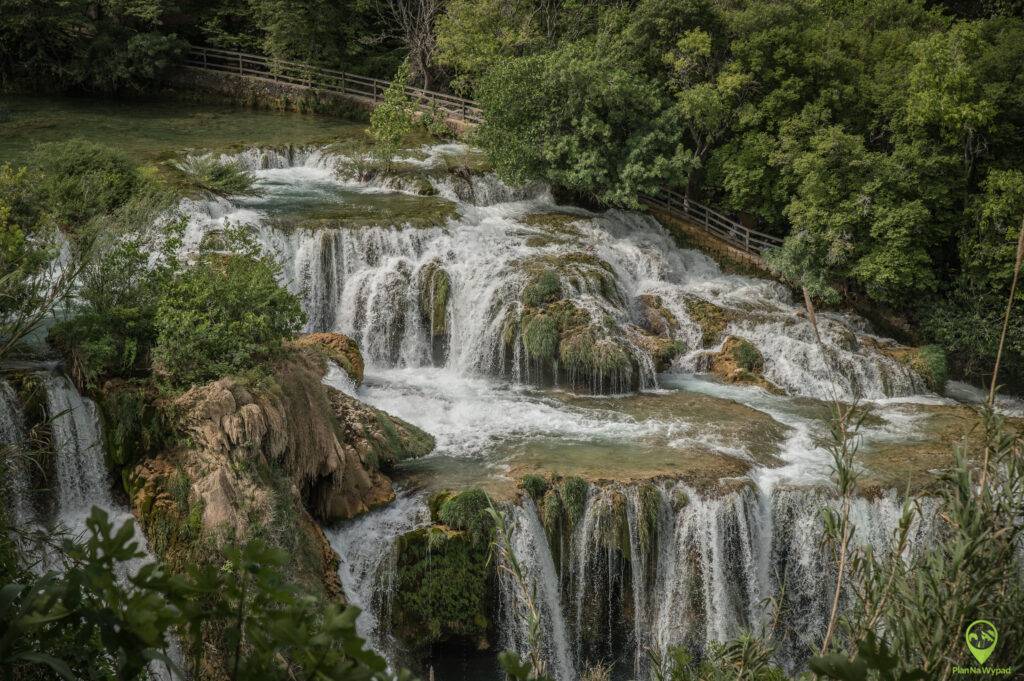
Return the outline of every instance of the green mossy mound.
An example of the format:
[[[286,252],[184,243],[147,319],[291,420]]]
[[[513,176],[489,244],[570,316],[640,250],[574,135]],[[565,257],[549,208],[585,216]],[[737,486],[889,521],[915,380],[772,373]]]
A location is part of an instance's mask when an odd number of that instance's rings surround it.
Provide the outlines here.
[[[729,336],[724,342],[721,350],[712,356],[710,369],[712,373],[718,376],[727,382],[732,383],[755,385],[775,394],[783,394],[782,390],[764,377],[764,357],[755,346],[745,339]]]
[[[447,333],[447,318],[446,314],[450,291],[450,277],[438,261],[431,261],[420,270],[419,287],[419,295],[420,313],[423,321],[430,325],[430,331],[433,336],[441,336]]]
[[[410,647],[419,651],[434,645],[470,646],[482,649],[490,648],[495,637],[496,584],[490,548],[494,533],[494,523],[487,510],[491,504],[489,497],[479,489],[471,488],[457,493],[447,492],[438,493],[429,500],[432,524],[405,534],[399,538],[395,593],[392,615],[393,632]]]
[[[735,315],[730,311],[695,296],[686,296],[685,303],[688,314],[693,321],[700,325],[702,332],[702,339],[705,347],[712,346],[719,342],[727,327],[729,322],[733,320]]]
[[[285,232],[301,230],[316,231],[323,230],[372,228],[425,229],[444,226],[458,215],[456,204],[438,197],[415,197],[396,195],[386,202],[376,200],[319,206],[293,218],[277,218],[270,221],[275,228]]]
[[[610,316],[590,312],[572,299],[569,295],[602,298],[610,303],[621,304],[621,296],[610,266],[589,253],[571,253],[554,256],[536,256],[517,264],[526,275],[518,306],[508,308],[501,335],[507,359],[517,356],[516,343],[522,343],[524,372],[539,384],[562,385],[579,392],[607,393],[636,390],[639,370],[634,348],[627,337],[627,329],[621,328]],[[506,364],[505,370],[511,372],[513,366]]]

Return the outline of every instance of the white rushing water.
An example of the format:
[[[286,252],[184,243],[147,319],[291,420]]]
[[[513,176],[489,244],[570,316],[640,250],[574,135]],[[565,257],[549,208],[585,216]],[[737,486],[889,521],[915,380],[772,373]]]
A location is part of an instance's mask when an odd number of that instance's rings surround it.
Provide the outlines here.
[[[429,522],[429,513],[423,498],[419,495],[400,493],[392,504],[325,531],[332,547],[339,557],[339,576],[348,601],[362,611],[357,621],[357,630],[371,647],[394,661],[400,651],[390,635],[389,626],[390,607],[394,592],[397,542],[399,537]]]
[[[412,227],[396,217],[393,225],[331,227],[339,208],[377,206],[382,197],[415,208],[417,183],[400,177],[360,180],[350,160],[324,149],[253,150],[226,158],[251,170],[266,193],[258,198],[186,201],[186,249],[196,249],[227,225],[250,224],[262,244],[280,260],[286,285],[302,299],[310,331],[339,331],[357,340],[367,363],[365,384],[357,388],[341,370],[331,365],[324,383],[422,427],[438,441],[433,469],[443,485],[475,476],[502,476],[518,453],[542,449],[555,469],[575,451],[640,467],[642,457],[712,452],[755,464],[754,450],[768,445],[779,466],[753,465],[739,491],[715,494],[665,482],[650,489],[616,484],[592,488],[580,521],[553,551],[532,499],[507,506],[506,515],[513,528],[512,549],[523,567],[543,623],[542,649],[548,671],[559,681],[575,680],[594,662],[625,658],[638,678],[647,676],[648,652],[682,644],[699,656],[710,644],[771,623],[765,599],[782,596],[785,640],[780,660],[793,668],[823,627],[833,569],[821,548],[820,507],[832,502],[819,489],[829,476],[829,456],[820,443],[828,431],[819,400],[859,398],[875,404],[881,418],[863,427],[860,437],[868,445],[914,434],[926,419],[912,404],[944,404],[910,368],[878,349],[892,342],[873,335],[863,319],[832,313],[819,315],[824,352],[803,312],[786,288],[770,280],[724,273],[707,255],[678,247],[668,232],[649,216],[617,209],[597,213],[555,204],[545,188],[510,189],[491,176],[461,178],[434,171],[426,176],[438,196],[454,203],[455,213],[441,224]],[[340,577],[350,601],[362,608],[359,631],[394,663],[398,646],[388,631],[397,539],[429,521],[423,497],[403,493],[394,504],[327,532],[341,559]],[[572,381],[527,359],[520,322],[524,290],[538,268],[556,271],[562,294],[630,358],[629,370],[587,381]],[[700,375],[729,335],[751,342],[764,356],[764,376],[788,395],[714,381]],[[686,347],[665,373],[657,374],[649,348],[637,340],[653,295],[678,324],[672,336]],[[507,570],[499,573],[501,644],[524,654],[529,650],[522,590]],[[900,514],[894,495],[854,504],[859,540],[884,548]],[[739,403],[779,426],[778,442],[721,428],[714,410]],[[674,409],[638,411],[622,396],[586,401],[544,388],[557,386],[603,393],[643,390],[647,396],[689,395]],[[459,144],[421,148],[402,162],[431,172],[444,167],[446,156],[466,152]],[[693,301],[713,304],[727,321],[722,338],[707,340]],[[440,271],[449,289],[443,321],[434,316]],[[293,217],[319,215],[315,229]]]
[[[288,151],[250,150],[230,158],[252,170],[266,194],[256,199],[188,201],[181,206],[189,218],[186,246],[197,248],[206,235],[230,224],[252,224],[263,244],[281,259],[288,285],[303,298],[311,330],[336,330],[356,338],[369,364],[380,367],[423,367],[438,363],[463,375],[502,375],[528,384],[537,368],[523,358],[521,340],[508,344],[506,319],[517,311],[530,268],[555,262],[564,294],[596,321],[608,319],[617,330],[609,337],[631,355],[633,385],[656,386],[651,355],[630,337],[629,329],[641,324],[640,296],[657,295],[681,326],[677,334],[689,351],[676,362],[678,370],[704,370],[711,347],[703,346],[700,324],[688,314],[687,300],[705,300],[729,312],[728,334],[753,342],[765,357],[765,376],[791,393],[826,399],[834,395],[874,399],[926,392],[922,381],[906,366],[873,348],[863,320],[836,315],[820,316],[825,356],[815,341],[813,330],[785,288],[770,280],[726,274],[703,253],[678,248],[667,231],[649,216],[617,210],[595,213],[554,205],[545,190],[512,191],[490,176],[474,177],[469,191],[455,177],[430,176],[437,193],[456,201],[456,217],[434,227],[404,228],[399,217],[394,227],[330,228],[330,221],[314,229],[296,225],[280,229],[276,217],[320,206],[360,206],[364,198],[403,184],[385,180],[360,182],[345,175],[346,159],[318,149]],[[422,314],[421,291],[438,267],[446,274],[451,286],[446,310],[444,347],[440,353]],[[553,230],[531,223],[530,216],[551,211],[576,215],[579,219]],[[425,149],[417,163],[427,168],[439,166],[450,145]]]

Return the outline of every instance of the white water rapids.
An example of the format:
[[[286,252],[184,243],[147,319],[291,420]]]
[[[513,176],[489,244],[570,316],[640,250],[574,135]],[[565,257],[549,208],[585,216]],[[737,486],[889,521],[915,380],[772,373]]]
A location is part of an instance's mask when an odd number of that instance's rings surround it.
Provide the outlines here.
[[[560,681],[578,678],[597,659],[626,658],[631,673],[646,674],[647,652],[681,644],[700,654],[709,644],[767,624],[770,614],[763,600],[785,591],[787,644],[779,659],[789,666],[797,664],[825,617],[830,569],[820,546],[820,508],[830,502],[819,486],[828,479],[829,459],[820,442],[828,434],[819,399],[858,398],[875,403],[879,418],[860,433],[865,446],[910,437],[927,421],[913,403],[950,404],[946,398],[928,394],[919,375],[875,347],[890,342],[872,335],[864,320],[835,314],[820,315],[824,356],[805,317],[786,289],[770,280],[727,274],[702,253],[678,248],[667,231],[647,215],[617,210],[595,213],[555,204],[545,189],[511,190],[489,175],[463,179],[436,172],[448,155],[466,152],[457,144],[422,149],[404,161],[421,169],[439,196],[454,203],[454,217],[436,225],[331,226],[330,218],[310,226],[281,216],[327,214],[400,200],[415,208],[412,183],[399,179],[354,180],[347,159],[324,149],[251,150],[228,158],[251,170],[266,193],[259,198],[188,200],[181,207],[189,219],[185,248],[195,249],[229,225],[248,224],[282,265],[285,282],[303,301],[310,331],[339,331],[357,340],[367,362],[366,383],[358,389],[336,368],[324,382],[425,429],[437,438],[436,453],[410,465],[417,485],[433,488],[492,483],[529,468],[567,474],[593,463],[604,477],[682,465],[693,452],[736,458],[751,466],[738,490],[718,495],[667,482],[658,483],[655,530],[650,537],[636,484],[592,486],[583,517],[556,560],[534,505],[528,498],[508,507],[515,551],[535,586],[548,669]],[[680,325],[677,336],[687,347],[666,373],[656,374],[648,350],[619,335],[631,355],[637,385],[658,401],[651,410],[627,396],[580,401],[561,392],[535,388],[538,369],[524,358],[521,337],[509,343],[503,323],[517,308],[529,280],[522,263],[575,261],[601,263],[615,284],[610,291],[580,269],[560,270],[562,292],[589,315],[621,330],[642,323],[641,296],[657,295]],[[350,600],[365,610],[358,626],[374,647],[395,661],[402,646],[387,632],[397,539],[429,520],[423,494],[407,492],[392,505],[327,532],[341,559],[340,577]],[[758,388],[723,384],[701,375],[719,345],[707,345],[687,302],[695,298],[728,312],[727,334],[748,340],[764,355],[764,376],[790,396],[775,396]],[[900,515],[894,495],[856,504],[857,540],[883,546]],[[517,588],[501,573],[501,644],[526,653],[527,640]],[[437,319],[423,311],[424,282],[440,267],[450,281],[441,346],[436,337]],[[739,404],[764,416],[780,430],[776,439],[729,429],[727,406]],[[629,550],[611,549],[606,537],[615,503],[625,512]],[[530,216],[571,213],[554,228]],[[768,447],[780,465],[759,466],[756,453]]]

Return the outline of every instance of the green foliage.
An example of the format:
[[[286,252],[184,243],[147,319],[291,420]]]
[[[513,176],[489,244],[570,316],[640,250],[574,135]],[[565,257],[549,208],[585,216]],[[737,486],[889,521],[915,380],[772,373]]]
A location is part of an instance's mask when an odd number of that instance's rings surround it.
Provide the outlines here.
[[[946,354],[942,347],[935,345],[928,345],[916,350],[911,360],[911,367],[924,378],[930,390],[943,395],[948,376],[948,367]]]
[[[532,276],[523,291],[522,300],[524,305],[532,307],[538,307],[558,300],[562,294],[561,282],[557,272],[549,269],[544,269]]]
[[[486,510],[492,505],[490,499],[484,491],[478,488],[469,488],[448,497],[441,504],[437,514],[440,521],[450,528],[465,532],[474,544],[489,542],[493,529],[493,522]]]
[[[454,531],[435,525],[403,535],[399,540],[392,622],[395,633],[410,646],[422,648],[441,642],[461,643],[477,646],[486,641],[492,627],[490,610],[493,572],[489,559],[489,545],[487,541],[475,541],[468,532]],[[460,508],[449,512],[450,520],[465,520],[456,516],[467,509]],[[479,523],[476,507],[467,511],[472,515],[471,523]],[[468,493],[464,492],[444,503],[442,513],[449,502]]]
[[[733,345],[732,352],[733,358],[738,366],[749,372],[758,372],[763,371],[764,363],[764,359],[760,352],[757,348],[747,341],[741,339]]]
[[[108,147],[81,139],[74,139],[64,142],[53,142],[38,145],[31,154],[28,164],[41,175],[40,190],[48,211],[60,226],[66,230],[81,226],[97,216],[111,213],[128,202],[142,189],[143,179],[134,166],[125,155]]]
[[[0,336],[5,335],[4,328],[15,311],[35,308],[45,293],[36,282],[57,253],[56,232],[43,214],[44,199],[38,187],[38,177],[24,168],[14,169],[8,163],[0,166],[0,274]]]
[[[216,632],[226,656],[225,679],[291,679],[298,673],[312,674],[316,678],[352,681],[393,679],[380,656],[365,650],[354,626],[358,610],[320,602],[286,584],[282,568],[287,556],[257,543],[228,549],[224,565],[194,564],[184,575],[170,575],[161,563],[149,563],[124,580],[120,577],[129,561],[143,557],[135,540],[132,520],[115,530],[104,512],[95,508],[87,523],[88,531],[84,544],[64,541],[66,567],[63,573],[48,573],[40,577],[24,574],[0,588],[0,609],[5,627],[5,644],[0,650],[0,666],[21,678],[46,670],[50,677],[140,679],[152,660],[170,664],[167,654],[172,634],[178,634],[196,666],[191,672],[196,675],[203,659],[206,635]]]
[[[499,175],[515,184],[539,179],[611,203],[635,205],[637,193],[654,191],[658,186],[681,178],[687,156],[680,152],[681,132],[672,127],[668,99],[665,92],[611,45],[598,39],[565,44],[547,54],[502,60],[485,73],[478,87],[478,97],[485,111],[485,121],[478,131],[477,142],[487,151]]]
[[[278,267],[270,257],[260,253],[252,240],[239,230],[234,236],[239,239],[238,252],[206,253],[167,283],[158,302],[154,322],[157,338],[153,353],[154,364],[171,383],[182,386],[201,382],[259,367],[278,356],[284,340],[299,330],[305,320],[297,299],[277,283]]]
[[[0,27],[0,85],[20,85],[39,90],[68,90],[105,93],[138,92],[155,82],[180,55],[184,45],[173,33],[165,33],[161,22],[166,13],[175,11],[177,5],[167,0],[137,0],[133,2],[73,0],[42,5],[31,0],[5,0]]]
[[[524,315],[522,322],[522,337],[523,345],[530,357],[540,360],[550,360],[557,357],[560,340],[560,331],[558,321],[554,316],[543,313]]]
[[[413,114],[414,104],[404,90],[410,76],[410,68],[407,60],[399,68],[385,92],[382,102],[376,106],[371,115],[370,133],[375,143],[373,154],[383,164],[390,166],[403,141],[413,128],[414,122]]]
[[[539,503],[550,486],[543,476],[531,474],[522,477],[519,482],[519,486],[526,491],[535,502]]]
[[[583,478],[571,476],[564,479],[560,485],[560,492],[563,504],[571,527],[575,527],[583,517],[589,492],[589,485]]]
[[[191,155],[173,165],[182,174],[186,183],[193,188],[209,192],[219,196],[255,196],[261,193],[255,186],[255,177],[239,164],[221,161],[213,155]]]

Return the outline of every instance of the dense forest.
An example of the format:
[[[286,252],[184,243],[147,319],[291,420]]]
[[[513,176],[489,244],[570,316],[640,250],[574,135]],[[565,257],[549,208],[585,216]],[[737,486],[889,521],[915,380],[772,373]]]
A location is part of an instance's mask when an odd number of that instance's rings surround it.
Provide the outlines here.
[[[635,206],[637,194],[677,186],[769,232],[787,236],[785,246],[768,259],[773,271],[826,303],[852,302],[891,322],[907,337],[943,345],[963,375],[982,382],[996,353],[999,301],[1008,288],[1024,197],[1022,174],[1024,27],[1018,2],[732,2],[660,0],[624,3],[392,0],[385,2],[109,2],[73,1],[57,3],[5,0],[0,35],[0,76],[7,87],[41,81],[58,90],[127,94],[143,89],[180,54],[184,40],[389,77],[407,57],[413,82],[477,98],[487,114],[477,138],[503,177],[517,182],[539,179],[594,201]],[[1007,382],[1024,382],[1024,326],[1015,321],[1009,330]]]
[[[846,680],[951,678],[967,621],[986,614],[1007,638],[1024,634],[1024,593],[1014,572],[1021,559],[1024,469],[1021,440],[991,408],[997,380],[1014,393],[1024,389],[1024,293],[1016,287],[1024,245],[1024,1],[928,2],[922,0],[649,0],[594,2],[575,0],[0,0],[0,120],[5,92],[131,99],[154,98],[191,43],[255,53],[451,92],[480,102],[485,122],[467,134],[501,180],[515,187],[545,182],[559,198],[587,207],[638,209],[641,196],[672,187],[785,241],[764,257],[770,274],[826,311],[855,310],[885,334],[948,357],[952,375],[993,390],[971,448],[960,449],[929,492],[941,505],[946,541],[904,560],[912,525],[928,512],[912,499],[903,505],[891,556],[852,545],[850,501],[858,492],[857,431],[865,415],[836,398],[828,441],[839,510],[824,510],[821,548],[841,564],[831,611],[801,677]],[[264,409],[256,394],[303,403],[320,418],[298,439],[307,452],[324,448],[352,412],[384,433],[361,468],[339,458],[375,485],[402,460],[432,449],[433,437],[381,411],[317,399],[304,380],[334,361],[359,385],[364,358],[337,339],[295,340],[308,321],[299,296],[279,286],[283,268],[243,229],[219,234],[187,258],[178,254],[189,222],[171,209],[182,196],[258,196],[251,173],[200,155],[159,173],[114,149],[73,139],[37,145],[23,165],[0,164],[0,362],[38,361],[24,345],[56,307],[73,310],[46,331],[76,385],[99,403],[107,465],[123,497],[147,499],[146,535],[162,560],[123,580],[127,566],[142,557],[132,531],[96,509],[84,524],[84,544],[19,531],[11,512],[0,512],[0,672],[8,679],[156,679],[161,662],[186,667],[198,679],[412,679],[365,647],[355,628],[356,608],[345,608],[318,580],[338,567],[315,524],[359,515],[337,510],[326,463],[230,462],[246,489],[271,490],[251,510],[258,530],[217,543],[202,535],[202,514],[179,460],[165,472],[145,469],[152,453],[200,450],[195,405],[230,376],[229,399]],[[519,681],[550,679],[536,597],[512,550],[512,531],[488,494],[475,490],[433,499],[422,553],[454,556],[464,572],[499,563],[519,588],[530,633],[528,654],[500,653],[503,672]],[[773,654],[791,641],[774,631],[749,631],[696,657],[681,647],[650,664],[656,681],[777,680],[789,678]],[[402,90],[392,87],[370,121],[374,159],[386,167],[406,140],[448,136],[427,116],[414,121]],[[33,463],[32,483],[45,492],[54,481],[34,456],[52,445],[59,434],[41,418],[0,466],[5,476],[20,457]],[[531,282],[533,303],[559,344],[561,289],[548,270]],[[538,504],[556,496],[555,482],[528,476],[519,484]],[[27,415],[47,412],[39,386],[19,378]],[[19,562],[31,543],[42,556],[61,555],[57,573]],[[451,284],[435,264],[424,309]],[[462,626],[455,617],[430,622],[432,635]],[[1017,673],[1024,664],[1020,648],[999,658]],[[855,595],[839,613],[841,586]]]

